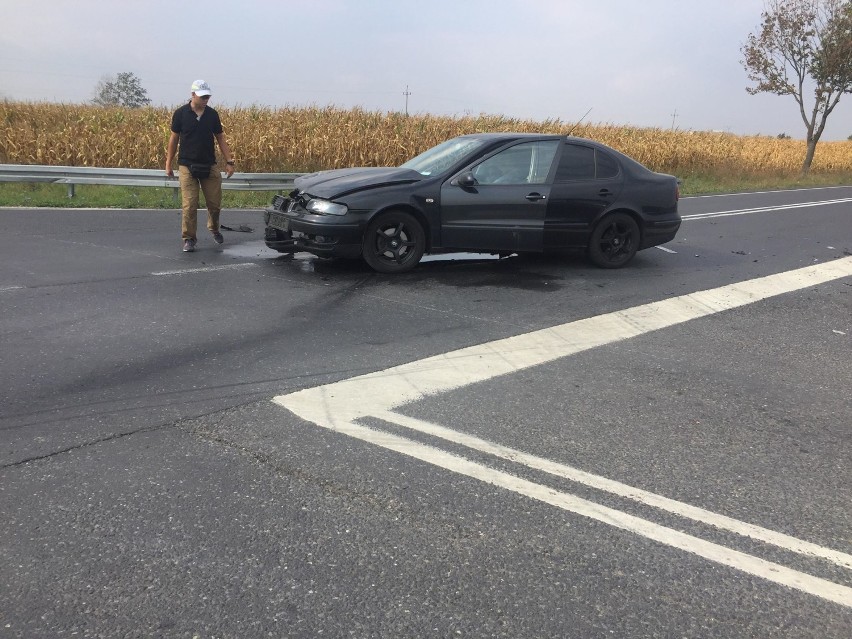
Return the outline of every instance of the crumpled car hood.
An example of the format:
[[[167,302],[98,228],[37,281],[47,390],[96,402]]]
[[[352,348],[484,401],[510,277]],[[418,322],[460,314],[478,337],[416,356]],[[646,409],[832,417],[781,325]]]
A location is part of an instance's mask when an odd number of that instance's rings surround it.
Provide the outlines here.
[[[295,179],[295,187],[301,191],[316,197],[331,199],[339,198],[351,193],[396,184],[408,184],[422,180],[423,176],[415,170],[395,167],[357,167],[316,172],[299,177]]]

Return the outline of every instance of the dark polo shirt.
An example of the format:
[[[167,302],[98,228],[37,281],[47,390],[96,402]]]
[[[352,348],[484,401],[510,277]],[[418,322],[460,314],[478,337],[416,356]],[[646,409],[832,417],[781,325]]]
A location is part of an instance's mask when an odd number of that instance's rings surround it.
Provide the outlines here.
[[[214,143],[214,135],[224,132],[218,113],[212,108],[207,106],[200,118],[194,113],[189,102],[175,111],[172,118],[171,131],[179,134],[179,146],[178,161],[179,165],[202,164],[212,165],[216,163]]]

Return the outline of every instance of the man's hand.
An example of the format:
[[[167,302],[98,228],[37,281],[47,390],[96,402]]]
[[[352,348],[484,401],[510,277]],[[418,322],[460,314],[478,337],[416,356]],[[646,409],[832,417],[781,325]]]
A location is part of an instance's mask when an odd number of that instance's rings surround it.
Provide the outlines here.
[[[233,164],[226,164],[226,168],[225,168],[227,176],[227,178],[230,178],[234,173],[235,172]]]
[[[166,175],[169,177],[174,177],[174,172],[172,168],[171,167],[167,167],[166,170]]]

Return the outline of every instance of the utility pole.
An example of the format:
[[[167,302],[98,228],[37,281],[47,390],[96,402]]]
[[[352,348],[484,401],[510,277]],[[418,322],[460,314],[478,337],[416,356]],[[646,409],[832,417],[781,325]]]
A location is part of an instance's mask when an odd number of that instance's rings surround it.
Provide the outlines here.
[[[403,94],[405,97],[405,115],[408,116],[408,98],[411,94],[409,90],[409,86],[407,85],[406,84],[406,89],[404,93]]]
[[[673,131],[675,127],[675,121],[678,115],[677,110],[676,108],[672,114],[672,125],[671,127]]]

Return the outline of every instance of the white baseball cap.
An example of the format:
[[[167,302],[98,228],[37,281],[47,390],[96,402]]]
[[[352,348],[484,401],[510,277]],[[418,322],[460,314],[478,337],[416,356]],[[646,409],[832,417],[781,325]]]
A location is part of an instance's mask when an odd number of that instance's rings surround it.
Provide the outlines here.
[[[205,80],[198,79],[193,82],[190,90],[198,96],[205,96],[213,94],[209,85]]]

